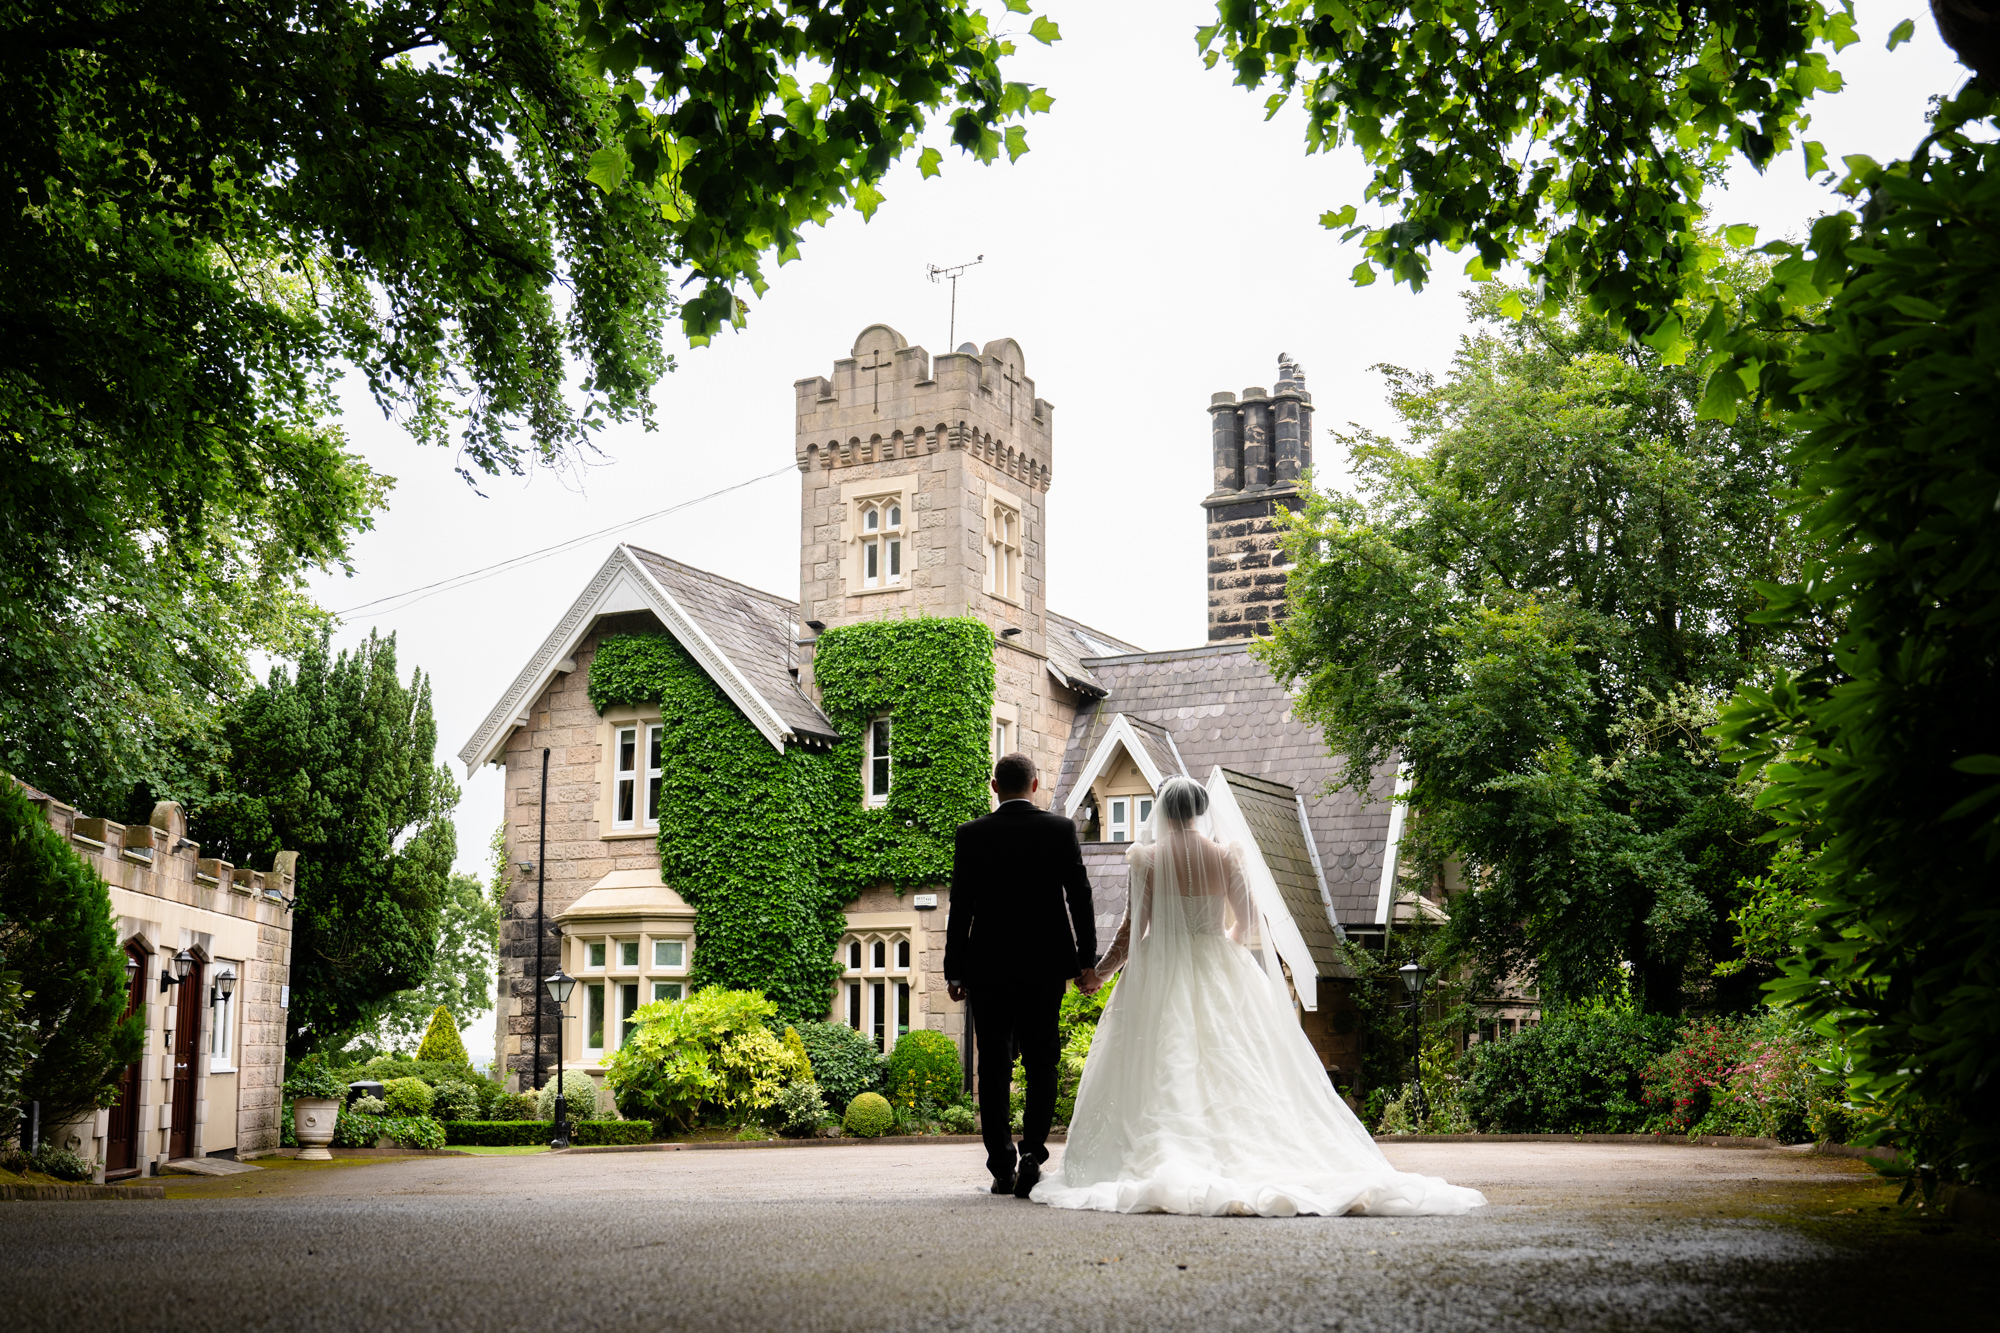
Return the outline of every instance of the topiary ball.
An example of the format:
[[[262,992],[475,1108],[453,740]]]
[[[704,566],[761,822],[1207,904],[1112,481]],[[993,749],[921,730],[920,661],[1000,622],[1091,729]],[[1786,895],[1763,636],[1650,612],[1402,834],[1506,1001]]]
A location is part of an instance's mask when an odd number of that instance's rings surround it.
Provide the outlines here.
[[[382,1098],[392,1114],[404,1116],[429,1116],[434,1104],[435,1095],[431,1087],[420,1079],[413,1077],[389,1079],[383,1085]]]
[[[919,1028],[901,1035],[890,1053],[886,1081],[889,1098],[896,1104],[910,1109],[920,1106],[941,1107],[955,1102],[963,1086],[961,1059],[958,1046],[942,1033]]]
[[[846,1134],[859,1138],[871,1138],[886,1135],[895,1127],[894,1113],[888,1100],[878,1093],[868,1092],[855,1097],[848,1107],[843,1120],[843,1129]]]
[[[594,1119],[597,1114],[598,1088],[589,1075],[580,1070],[562,1070],[557,1078],[551,1078],[537,1094],[537,1119],[550,1121],[554,1120],[558,1078],[565,1098],[567,1116],[573,1122]]]

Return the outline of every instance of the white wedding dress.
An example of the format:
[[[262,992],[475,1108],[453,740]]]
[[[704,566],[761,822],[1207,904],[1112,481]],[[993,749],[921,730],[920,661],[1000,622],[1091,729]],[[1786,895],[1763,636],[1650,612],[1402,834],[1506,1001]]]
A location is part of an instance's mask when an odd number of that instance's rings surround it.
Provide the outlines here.
[[[1225,849],[1188,824],[1151,839],[1151,824],[1129,855],[1131,891],[1125,920],[1098,970],[1102,975],[1125,963],[1086,1060],[1060,1168],[1035,1185],[1032,1199],[1059,1208],[1208,1215],[1457,1214],[1485,1204],[1481,1193],[1431,1177],[1396,1171],[1333,1089],[1278,982],[1252,952],[1259,924],[1237,847]]]

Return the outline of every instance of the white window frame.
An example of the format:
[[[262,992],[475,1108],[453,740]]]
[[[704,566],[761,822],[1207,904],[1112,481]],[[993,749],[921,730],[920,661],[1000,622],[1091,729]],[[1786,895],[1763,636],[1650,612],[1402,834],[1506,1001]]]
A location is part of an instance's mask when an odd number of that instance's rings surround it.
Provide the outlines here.
[[[985,592],[1011,602],[1020,603],[1024,600],[1021,591],[1022,556],[1025,545],[1026,506],[1019,498],[1002,492],[996,492],[988,498],[986,509],[986,549]]]
[[[657,828],[657,805],[663,772],[659,751],[663,746],[663,723],[635,721],[616,724],[612,729],[611,750],[611,827],[619,832]],[[632,802],[631,817],[620,817],[621,799],[629,789]],[[623,766],[625,746],[629,737],[632,746],[631,767]]]
[[[1105,797],[1106,814],[1104,826],[1108,841],[1114,843],[1126,843],[1134,840],[1134,826],[1131,820],[1132,809],[1136,798],[1130,794]]]
[[[611,965],[607,970],[621,972],[638,972],[641,968],[641,960],[643,956],[642,941],[636,937],[614,937],[611,941],[612,948],[608,955]],[[627,945],[631,947],[633,960],[629,964],[623,960]]]
[[[863,789],[865,806],[876,807],[887,805],[894,782],[893,757],[893,720],[890,714],[881,714],[869,720],[864,741]],[[881,779],[879,790],[877,784],[878,771]],[[878,753],[877,744],[884,746]]]
[[[578,972],[594,974],[602,974],[608,970],[610,940],[603,938],[589,938],[578,940],[582,954]],[[597,951],[593,961],[593,950]]]
[[[1001,757],[1014,751],[1013,741],[1014,721],[996,716],[993,720],[992,757],[995,762]]]
[[[234,1073],[237,1068],[233,1059],[237,1026],[234,1013],[237,995],[222,999],[216,991],[215,980],[224,970],[235,974],[238,995],[243,987],[244,969],[240,960],[216,959],[207,970],[207,981],[212,998],[207,1014],[208,1036],[206,1049],[209,1073]]]
[[[837,957],[843,969],[838,994],[839,1013],[837,1019],[875,1041],[879,1027],[882,1052],[891,1051],[900,1035],[914,1027],[914,945],[909,930],[891,929],[850,933],[842,938]],[[882,949],[883,964],[876,966],[876,948]],[[861,966],[854,966],[854,951],[859,950]]]
[[[905,515],[901,494],[886,497],[873,497],[859,502],[857,525],[860,532],[860,586],[866,590],[900,587],[906,583],[906,540]]]
[[[579,1043],[586,1057],[594,1057],[600,1063],[608,1052],[604,1042],[611,1023],[611,982],[607,976],[587,983],[578,989],[582,991],[583,1012],[580,1016],[581,1028],[581,1039]],[[591,1045],[592,993],[600,997],[603,1015],[600,1019],[599,1044]]]
[[[663,1000],[678,1000],[686,997],[685,981],[654,977],[650,982],[651,1002],[659,1002]],[[674,993],[670,995],[661,994],[662,989],[672,987]]]
[[[677,976],[686,973],[688,958],[688,941],[683,938],[673,937],[655,937],[651,940],[653,957],[650,971],[656,973],[665,973]],[[681,956],[679,962],[666,962],[661,959],[662,949],[667,946],[674,946],[680,949]]]

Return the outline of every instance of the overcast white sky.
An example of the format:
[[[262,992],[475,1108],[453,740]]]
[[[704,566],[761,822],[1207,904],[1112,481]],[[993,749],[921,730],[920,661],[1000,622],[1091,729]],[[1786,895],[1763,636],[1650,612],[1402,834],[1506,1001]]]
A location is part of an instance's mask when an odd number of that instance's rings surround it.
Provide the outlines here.
[[[1352,421],[1388,428],[1376,362],[1443,370],[1464,328],[1456,258],[1442,256],[1438,281],[1419,296],[1385,281],[1357,290],[1346,277],[1360,257],[1315,223],[1320,212],[1360,198],[1363,173],[1352,154],[1306,158],[1296,111],[1265,123],[1261,101],[1198,61],[1191,33],[1214,7],[1187,0],[1047,0],[1064,40],[1050,49],[1023,38],[1012,76],[1049,87],[1056,105],[1029,125],[1031,153],[985,169],[948,149],[944,176],[927,181],[901,166],[883,184],[887,201],[870,224],[845,214],[805,242],[802,260],[775,272],[745,331],[679,354],[680,368],[657,389],[658,431],[610,431],[599,464],[581,475],[492,480],[482,499],[455,477],[447,454],[419,450],[355,388],[346,401],[349,438],[376,468],[399,479],[388,509],[354,547],[356,575],[319,578],[314,593],[336,611],[543,547],[770,471],[791,461],[793,380],[830,371],[865,325],[884,320],[935,354],[947,350],[947,288],[927,282],[924,266],[987,258],[959,284],[958,340],[1018,339],[1039,394],[1055,405],[1054,482],[1049,505],[1049,606],[1149,648],[1193,646],[1204,638],[1203,496],[1209,488],[1208,394],[1272,381],[1279,353],[1291,353],[1307,371],[1322,427]],[[385,614],[354,616],[338,636],[345,647],[376,627],[397,633],[401,669],[421,666],[433,678],[442,759],[454,756],[617,539],[610,536],[576,551]],[[1927,97],[1956,89],[1962,78],[1920,0],[1859,0],[1862,41],[1837,59],[1850,88],[1820,103],[1812,130],[1835,163],[1846,152],[1901,157],[1920,138]],[[792,472],[624,534],[621,539],[795,597],[797,474]],[[1798,233],[1833,201],[1792,156],[1713,201],[1717,221],[1758,223],[1764,238]],[[465,782],[459,817],[460,868],[482,870],[486,839],[501,817],[499,779],[490,768]],[[1890,55],[1885,34],[1905,16],[1916,19],[1917,39]],[[1322,432],[1316,454],[1324,478],[1338,461]]]

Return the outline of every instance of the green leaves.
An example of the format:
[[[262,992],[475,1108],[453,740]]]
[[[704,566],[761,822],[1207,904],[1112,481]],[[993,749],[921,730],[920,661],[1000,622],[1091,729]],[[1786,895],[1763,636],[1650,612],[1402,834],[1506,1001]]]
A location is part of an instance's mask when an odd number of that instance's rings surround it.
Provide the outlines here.
[[[610,144],[599,148],[592,153],[586,178],[608,194],[617,189],[624,181],[630,168],[630,161],[622,145]]]
[[[993,632],[975,620],[925,618],[864,623],[830,629],[816,641],[814,671],[825,710],[843,734],[830,753],[795,746],[778,755],[670,635],[612,636],[600,642],[590,667],[589,696],[599,710],[617,703],[658,703],[667,722],[659,844],[664,878],[698,910],[693,983],[753,989],[767,994],[790,1022],[823,1017],[839,963],[834,954],[845,919],[841,908],[867,887],[936,885],[949,879],[955,826],[987,809],[988,745],[993,689]],[[891,719],[893,785],[886,805],[865,806],[861,787],[868,722],[886,713]]]
[[[1580,292],[1591,313],[1673,355],[1675,322],[1686,323],[1717,293],[1701,203],[1709,182],[1731,157],[1761,168],[1792,146],[1812,96],[1840,85],[1824,54],[1854,40],[1849,12],[1814,0],[1795,5],[1689,9],[1657,1],[1608,7],[1571,0],[1450,0],[1418,5],[1397,1],[1249,0],[1218,5],[1216,23],[1198,30],[1196,42],[1208,63],[1224,62],[1245,89],[1271,87],[1266,114],[1295,97],[1306,113],[1308,152],[1356,145],[1372,173],[1362,199],[1397,212],[1399,222],[1365,235],[1357,285],[1382,272],[1417,290],[1427,281],[1433,247],[1470,243],[1479,249],[1479,273],[1520,262],[1532,282]],[[1807,148],[1808,170],[1818,171],[1816,148]]]
[[[1732,791],[1733,770],[1702,734],[1718,698],[1769,659],[1816,661],[1812,634],[1763,627],[1749,579],[1792,569],[1806,543],[1773,491],[1784,482],[1784,433],[1761,421],[1696,422],[1701,375],[1619,335],[1573,300],[1552,314],[1515,314],[1535,293],[1487,286],[1468,300],[1485,329],[1465,341],[1444,380],[1382,366],[1406,443],[1361,433],[1345,437],[1356,496],[1314,495],[1287,534],[1289,616],[1259,653],[1299,691],[1299,714],[1321,726],[1345,785],[1367,790],[1383,767],[1400,763],[1411,782],[1413,857],[1429,876],[1454,859],[1477,890],[1451,902],[1450,944],[1485,979],[1534,974],[1546,998],[1625,996],[1647,1008],[1673,1010],[1734,947],[1726,922],[1742,877],[1757,873],[1770,852],[1753,841],[1766,825]],[[1756,978],[1744,978],[1718,1003],[1748,1004]]]
[[[1888,37],[1885,48],[1892,51],[1914,36],[1915,28],[1914,21],[1906,18],[1894,27]]]
[[[1014,49],[967,0],[900,0],[836,10],[799,0],[754,6],[717,6],[692,0],[607,0],[584,15],[578,33],[585,62],[603,73],[609,95],[604,139],[624,144],[631,161],[628,195],[655,198],[665,186],[676,203],[659,211],[671,264],[702,288],[679,308],[683,329],[697,343],[741,317],[737,288],[759,289],[765,255],[797,254],[806,224],[824,222],[836,208],[853,206],[867,218],[882,201],[878,185],[891,166],[942,119],[953,143],[982,163],[1028,151],[1021,119],[1051,107],[1046,91],[1004,79],[1001,63]],[[1053,21],[1037,16],[1028,33],[1046,44],[1061,37]],[[918,163],[924,176],[938,174],[938,148],[923,144]],[[644,96],[633,96],[624,83],[627,70],[646,73]],[[802,70],[838,72],[802,90],[798,76]]]

